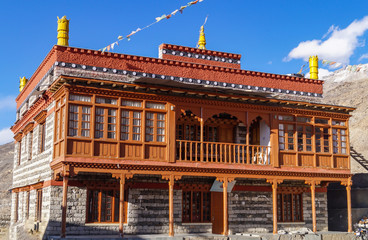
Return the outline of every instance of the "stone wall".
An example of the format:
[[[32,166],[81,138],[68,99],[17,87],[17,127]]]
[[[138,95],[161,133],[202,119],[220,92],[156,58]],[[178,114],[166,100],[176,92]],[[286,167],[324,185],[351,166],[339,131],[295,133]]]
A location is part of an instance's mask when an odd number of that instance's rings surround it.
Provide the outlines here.
[[[52,113],[46,118],[45,135],[45,150],[40,153],[40,135],[41,133],[39,124],[34,128],[32,133],[29,133],[23,137],[20,148],[19,143],[15,144],[14,151],[13,188],[28,186],[39,182],[51,180],[52,174],[50,167],[50,162],[52,161],[54,126],[54,113]],[[26,217],[27,199],[27,192],[25,191],[18,193],[18,212],[15,208],[16,204],[16,193],[12,192],[12,203],[10,227],[10,239],[20,239],[24,236],[30,233],[35,233],[34,229],[36,224],[35,220],[36,212],[36,190],[30,190],[29,213],[29,218]],[[50,187],[42,188],[42,210],[41,223],[38,223],[39,233],[35,234],[41,236],[46,229],[50,213],[50,202],[52,202],[50,198]],[[47,110],[51,110],[54,106],[54,102],[47,107]],[[19,153],[20,155],[20,164],[18,165]],[[17,222],[15,214],[18,213]],[[29,235],[29,239],[33,236]]]
[[[265,233],[273,231],[273,221],[272,192],[242,192],[236,191],[229,194],[229,231],[232,233],[242,233],[246,232]],[[278,229],[280,230],[293,231],[305,227],[312,229],[313,228],[312,221],[312,216],[311,193],[303,193],[303,222],[299,223],[278,223]],[[316,207],[317,227],[317,231],[328,231],[327,197],[327,193],[316,193]]]
[[[254,192],[234,191],[230,193],[228,198],[229,208],[228,212],[229,216],[229,228],[230,232],[234,233],[255,232],[261,232],[263,233],[272,231],[272,220],[273,216],[272,207],[272,192]]]
[[[168,233],[169,229],[168,216],[169,218],[168,190],[164,189],[129,189],[128,196],[128,211],[127,223],[123,225],[125,234],[163,234]],[[86,218],[86,208],[87,188],[69,187],[68,192],[67,226],[66,230],[67,234],[76,235],[82,234],[91,235],[105,235],[118,233],[118,224],[85,224]],[[193,224],[181,223],[182,213],[181,215],[182,195],[182,190],[174,190],[174,227],[176,233],[187,233],[212,232],[212,224],[208,223],[202,224]],[[62,187],[51,186],[51,198],[53,199],[50,204],[50,218],[45,233],[48,235],[60,235],[62,192]]]

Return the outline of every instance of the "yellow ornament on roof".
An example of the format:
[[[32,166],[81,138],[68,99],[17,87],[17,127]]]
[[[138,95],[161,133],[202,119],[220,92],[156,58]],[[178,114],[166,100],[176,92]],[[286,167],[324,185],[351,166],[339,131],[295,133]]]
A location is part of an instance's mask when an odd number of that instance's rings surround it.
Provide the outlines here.
[[[58,25],[57,30],[58,34],[57,36],[58,42],[57,40],[57,45],[65,46],[69,46],[68,42],[69,36],[69,20],[66,19],[66,16],[63,16],[60,20],[58,16]]]
[[[204,26],[202,25],[200,29],[200,34],[199,39],[197,45],[199,50],[200,49],[206,49],[206,43],[204,31]]]

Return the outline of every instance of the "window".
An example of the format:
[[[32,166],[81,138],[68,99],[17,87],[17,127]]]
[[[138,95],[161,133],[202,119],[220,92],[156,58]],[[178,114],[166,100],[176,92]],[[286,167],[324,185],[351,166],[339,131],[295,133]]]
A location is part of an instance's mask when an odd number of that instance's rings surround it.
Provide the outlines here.
[[[17,222],[18,220],[18,215],[19,211],[18,213],[19,203],[19,194],[17,191],[15,194],[15,211],[14,218],[14,222]]]
[[[96,109],[95,126],[95,138],[102,138],[115,139],[116,137],[116,114],[117,110],[115,109],[105,108],[101,108],[97,107]]]
[[[69,126],[68,135],[71,136],[90,137],[90,131],[91,107],[89,106],[84,106],[70,105],[69,108]]]
[[[279,120],[286,121],[294,121],[294,117],[293,116],[285,115],[279,115],[278,118]]]
[[[29,219],[29,215],[30,203],[30,191],[27,191],[26,194],[26,217],[25,215],[26,219]]]
[[[120,207],[119,202],[120,196],[120,191],[113,189],[95,189],[93,190],[88,190],[87,218],[89,222],[119,222],[119,209]],[[124,222],[127,222],[127,207],[128,191],[124,191]]]
[[[294,125],[290,124],[279,124],[279,146],[280,150],[294,150],[294,134],[295,132]]]
[[[332,120],[332,125],[334,126],[338,125],[339,126],[345,126],[345,121],[339,120]]]
[[[105,104],[110,104],[117,105],[117,100],[115,99],[108,98],[96,97],[96,103]]]
[[[33,145],[32,147],[33,139],[33,133],[32,131],[27,135],[29,135],[28,139],[29,138],[28,142],[29,140],[28,152],[29,150],[28,156],[28,160],[31,160],[32,158],[32,149]]]
[[[165,142],[165,114],[163,113],[156,113],[146,112],[146,133],[145,140],[148,142],[152,141],[161,142]]]
[[[19,141],[18,144],[18,160],[17,165],[19,166],[21,162],[21,157],[22,153],[21,155],[22,151],[22,141]]]
[[[183,191],[182,200],[182,222],[211,222],[211,192],[197,191]]]
[[[70,94],[69,96],[69,100],[74,101],[89,102],[91,102],[91,98],[90,96],[78,95],[74,94]]]
[[[316,152],[323,152],[328,153],[329,151],[329,129],[327,128],[319,127],[315,127],[315,136]]]
[[[124,106],[133,107],[137,107],[141,108],[142,106],[142,102],[140,101],[126,100],[122,100],[122,101],[121,105]]]
[[[46,144],[45,137],[46,135],[45,122],[43,123],[41,123],[39,129],[40,129],[39,138],[40,136],[39,145],[39,153],[42,153],[45,149],[45,142]]]
[[[36,210],[35,221],[41,222],[42,210],[42,189],[37,189],[36,192]]]
[[[157,103],[147,102],[146,104],[146,108],[156,109],[160,109],[164,110],[166,105],[162,103]]]
[[[346,130],[344,129],[337,129],[333,128],[332,130],[333,146],[333,153],[336,154],[347,154],[347,149],[346,151],[347,143],[347,139]]]
[[[279,193],[277,196],[277,201],[278,209],[277,207],[278,214],[277,212],[278,221],[281,222],[299,222],[303,221],[302,212],[302,194],[286,193]]]
[[[298,147],[298,151],[312,151],[312,126],[308,126],[298,125],[297,128],[297,137]]]
[[[328,124],[328,119],[324,119],[316,118],[315,121],[316,124]]]
[[[121,115],[121,140],[129,140],[140,141],[141,139],[141,117],[142,113],[138,111],[134,111],[122,110]]]

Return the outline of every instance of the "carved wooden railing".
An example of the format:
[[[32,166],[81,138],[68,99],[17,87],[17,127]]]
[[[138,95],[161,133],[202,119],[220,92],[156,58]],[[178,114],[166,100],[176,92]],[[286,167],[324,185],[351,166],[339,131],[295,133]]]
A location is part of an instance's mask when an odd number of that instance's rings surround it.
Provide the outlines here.
[[[176,160],[179,161],[204,162],[218,163],[237,164],[244,164],[267,165],[271,165],[270,156],[270,146],[251,145],[232,143],[208,142],[193,141],[183,140],[176,140]]]

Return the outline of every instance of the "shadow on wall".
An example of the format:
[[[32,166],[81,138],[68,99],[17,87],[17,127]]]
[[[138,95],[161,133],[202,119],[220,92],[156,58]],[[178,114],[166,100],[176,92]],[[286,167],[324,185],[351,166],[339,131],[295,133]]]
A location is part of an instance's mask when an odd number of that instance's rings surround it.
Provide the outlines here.
[[[330,231],[347,231],[347,198],[345,186],[343,186],[338,183],[331,183],[328,187],[327,198],[328,196],[328,226]],[[359,221],[363,216],[368,217],[368,174],[355,174],[352,179],[353,183],[351,191],[352,215],[352,221],[353,225]]]

